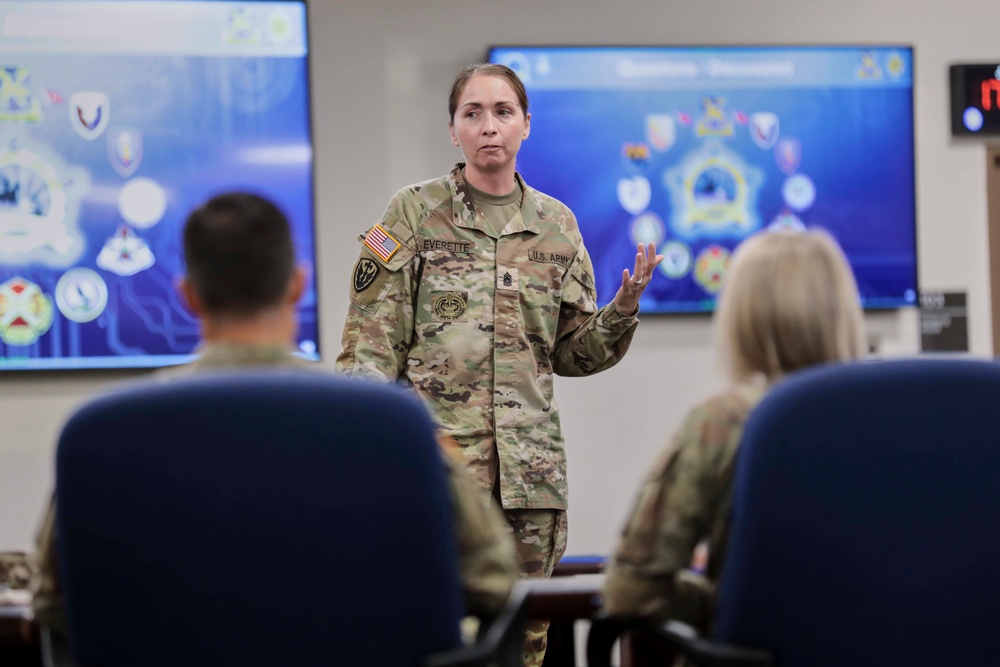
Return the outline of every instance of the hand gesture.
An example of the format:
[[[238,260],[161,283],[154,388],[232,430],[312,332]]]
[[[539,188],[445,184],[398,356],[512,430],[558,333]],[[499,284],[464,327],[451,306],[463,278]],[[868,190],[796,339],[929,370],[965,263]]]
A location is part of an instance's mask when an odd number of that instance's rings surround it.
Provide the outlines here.
[[[645,248],[641,243],[637,247],[634,270],[631,275],[627,268],[623,270],[621,286],[614,298],[614,303],[619,312],[625,315],[634,315],[638,310],[640,296],[649,283],[656,267],[665,257],[656,254],[655,243],[650,243]]]

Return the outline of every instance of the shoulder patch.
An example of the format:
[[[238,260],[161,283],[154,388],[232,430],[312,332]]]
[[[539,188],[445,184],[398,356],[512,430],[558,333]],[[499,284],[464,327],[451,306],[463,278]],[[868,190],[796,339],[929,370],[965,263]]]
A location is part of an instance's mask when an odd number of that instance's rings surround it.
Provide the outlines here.
[[[373,283],[380,270],[377,263],[367,258],[362,257],[358,262],[355,268],[354,275],[354,288],[355,292],[362,292]]]
[[[365,310],[369,310],[378,303],[384,288],[390,277],[391,272],[379,266],[377,261],[363,251],[361,256],[357,261],[354,267],[351,293],[350,297],[353,304]]]
[[[401,244],[396,238],[391,235],[380,225],[376,224],[368,233],[365,237],[364,244],[384,262],[388,262],[391,257],[399,250]]]

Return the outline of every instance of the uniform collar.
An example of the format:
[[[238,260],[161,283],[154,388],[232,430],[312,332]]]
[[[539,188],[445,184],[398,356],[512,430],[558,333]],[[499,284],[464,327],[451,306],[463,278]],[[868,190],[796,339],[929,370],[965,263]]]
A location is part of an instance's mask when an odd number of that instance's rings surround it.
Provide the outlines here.
[[[197,361],[203,365],[210,366],[218,365],[222,366],[248,364],[256,364],[283,363],[295,357],[287,346],[273,345],[253,345],[213,342],[211,343],[202,343],[195,352],[199,355]]]
[[[459,227],[485,231],[485,219],[482,213],[476,210],[462,171],[466,163],[457,163],[446,179],[452,194],[454,224]],[[514,216],[505,228],[506,233],[530,232],[536,234],[540,232],[540,216],[533,190],[528,187],[519,173],[515,172],[515,178],[523,193],[519,214]]]

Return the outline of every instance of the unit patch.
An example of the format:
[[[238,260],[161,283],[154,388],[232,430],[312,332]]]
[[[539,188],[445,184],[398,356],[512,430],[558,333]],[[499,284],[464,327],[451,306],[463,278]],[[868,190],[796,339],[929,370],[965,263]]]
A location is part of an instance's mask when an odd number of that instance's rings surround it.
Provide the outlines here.
[[[434,317],[434,321],[445,322],[464,321],[467,308],[467,296],[466,292],[447,291],[442,292],[433,292],[431,296],[431,307]]]
[[[367,258],[361,258],[356,265],[354,273],[354,288],[356,292],[360,292],[371,286],[379,272],[379,267],[375,262]]]
[[[352,289],[350,293],[351,303],[367,311],[374,312],[380,303],[379,299],[385,299],[384,289],[393,273],[380,267],[377,260],[363,253],[355,264],[352,274]]]

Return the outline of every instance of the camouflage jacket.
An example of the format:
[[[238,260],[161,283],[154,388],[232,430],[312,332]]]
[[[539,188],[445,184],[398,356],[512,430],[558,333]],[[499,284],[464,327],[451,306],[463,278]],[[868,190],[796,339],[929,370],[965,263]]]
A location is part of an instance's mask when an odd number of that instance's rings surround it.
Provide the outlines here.
[[[473,205],[459,163],[447,177],[406,187],[394,196],[380,221],[361,237],[361,253],[352,273],[349,308],[337,368],[344,372],[402,382],[426,400],[443,432],[455,439],[483,487],[490,490],[498,476],[503,508],[567,509],[566,463],[558,411],[553,394],[553,375],[586,376],[616,365],[628,349],[638,319],[620,314],[612,303],[598,311],[592,265],[573,213],[560,202],[526,186],[517,174],[524,195],[520,209],[496,238],[489,234],[484,215]]]
[[[762,385],[745,384],[738,386],[692,410],[675,436],[672,444],[642,486],[607,574],[604,592],[605,611],[615,615],[633,615],[683,620],[705,631],[709,629],[714,601],[714,585],[720,574],[725,554],[732,489],[733,464],[747,417],[765,392]],[[709,555],[705,577],[688,570],[696,545],[707,540]]]
[[[468,474],[454,460],[451,454],[443,452],[442,457],[451,491],[458,544],[459,568],[467,608],[470,613],[496,613],[502,608],[518,576],[513,544],[501,514],[488,506],[488,500]],[[204,372],[254,366],[264,366],[321,371],[319,364],[301,359],[280,346],[257,346],[210,344],[202,347],[198,358],[190,363],[161,370],[152,376],[159,382]],[[33,601],[35,616],[58,632],[65,633],[65,613],[56,566],[55,533],[55,504],[52,500],[37,536],[37,552],[40,574]]]

